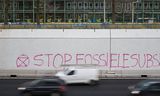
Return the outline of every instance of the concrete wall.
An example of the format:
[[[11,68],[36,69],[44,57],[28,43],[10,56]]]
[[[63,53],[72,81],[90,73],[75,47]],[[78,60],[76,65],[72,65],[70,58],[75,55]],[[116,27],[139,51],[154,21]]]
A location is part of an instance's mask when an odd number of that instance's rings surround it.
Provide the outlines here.
[[[1,29],[0,32],[0,75],[8,75],[15,74],[24,76],[25,75],[34,75],[32,76],[43,74],[53,74],[57,70],[63,69],[60,65],[75,64],[95,64],[99,66],[95,66],[103,71],[100,73],[106,75],[110,76],[116,76],[120,77],[127,76],[139,76],[143,75],[154,76],[159,76],[160,70],[159,72],[160,66],[160,30],[158,29],[95,29],[97,30],[89,29],[30,29]]]

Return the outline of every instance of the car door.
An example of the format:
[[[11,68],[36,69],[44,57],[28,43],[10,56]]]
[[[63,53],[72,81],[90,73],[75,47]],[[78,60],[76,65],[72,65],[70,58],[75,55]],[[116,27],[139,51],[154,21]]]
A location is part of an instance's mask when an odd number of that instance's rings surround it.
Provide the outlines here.
[[[76,75],[76,70],[71,70],[66,74],[66,78],[65,78],[67,83],[76,83],[77,80]]]
[[[46,83],[42,81],[40,81],[36,83],[33,87],[32,94],[39,94],[44,93],[44,90],[42,86]]]

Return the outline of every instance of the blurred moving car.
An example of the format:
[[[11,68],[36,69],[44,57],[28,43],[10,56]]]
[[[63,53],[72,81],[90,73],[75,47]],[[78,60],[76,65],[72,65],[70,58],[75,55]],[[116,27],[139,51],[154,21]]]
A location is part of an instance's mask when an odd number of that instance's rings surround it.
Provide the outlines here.
[[[160,80],[144,80],[135,85],[131,86],[128,87],[128,88],[130,91],[130,95],[133,96],[160,96]]]
[[[27,96],[38,95],[42,95],[57,96],[63,96],[65,95],[66,87],[65,82],[62,80],[58,78],[53,78],[55,79],[51,78],[47,79],[48,78],[42,78],[44,79],[39,79],[31,81],[32,82],[27,82],[23,84],[19,87],[17,89],[20,93],[22,96]]]
[[[68,84],[83,83],[94,85],[98,84],[99,78],[99,71],[98,69],[90,68],[68,68],[68,69],[58,72],[55,76],[59,77],[60,78],[66,82]]]

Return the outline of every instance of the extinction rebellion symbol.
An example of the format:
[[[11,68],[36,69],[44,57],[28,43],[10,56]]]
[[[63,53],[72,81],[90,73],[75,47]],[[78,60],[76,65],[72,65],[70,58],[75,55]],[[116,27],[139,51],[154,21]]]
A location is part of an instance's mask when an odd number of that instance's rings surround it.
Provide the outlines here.
[[[24,54],[21,55],[17,58],[16,63],[17,67],[28,67],[30,63],[30,60],[28,56]]]

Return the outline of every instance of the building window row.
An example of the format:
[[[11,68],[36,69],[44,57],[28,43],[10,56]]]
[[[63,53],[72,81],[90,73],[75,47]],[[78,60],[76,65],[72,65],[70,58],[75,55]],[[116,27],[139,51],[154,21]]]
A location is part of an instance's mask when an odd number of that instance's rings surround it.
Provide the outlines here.
[[[100,9],[104,9],[104,3],[102,2],[67,2],[67,8],[65,8],[69,10],[70,9],[87,9],[85,10],[89,9],[91,10],[94,9],[98,9],[96,10]],[[106,4],[106,9],[108,9],[112,7],[110,5],[112,4]]]
[[[50,1],[43,1],[41,6],[39,7],[44,8],[46,8],[48,10],[103,10],[104,8],[104,2],[100,1],[99,3],[98,1],[94,2],[88,1],[90,2],[83,2],[85,1],[81,2],[67,1],[66,2],[62,1],[56,1],[52,0]],[[33,10],[33,6],[37,6],[36,5],[36,2],[35,5],[33,5],[33,1],[20,0],[15,2],[11,1],[9,5],[10,5],[9,8],[11,10]],[[139,3],[135,3],[134,8],[135,6],[135,10],[160,10],[160,2],[154,2],[150,1],[150,2]],[[116,7],[117,10],[123,10],[125,7],[125,10],[131,10],[132,6],[131,2],[127,3],[129,2],[117,2]],[[111,10],[112,9],[111,2],[107,2],[105,5],[105,7],[107,10]],[[0,0],[0,10],[4,10],[4,7],[3,0]],[[47,3],[44,5],[42,4]]]
[[[160,10],[160,2],[146,2],[142,3],[137,3],[135,4],[135,8],[138,9],[151,10]]]

